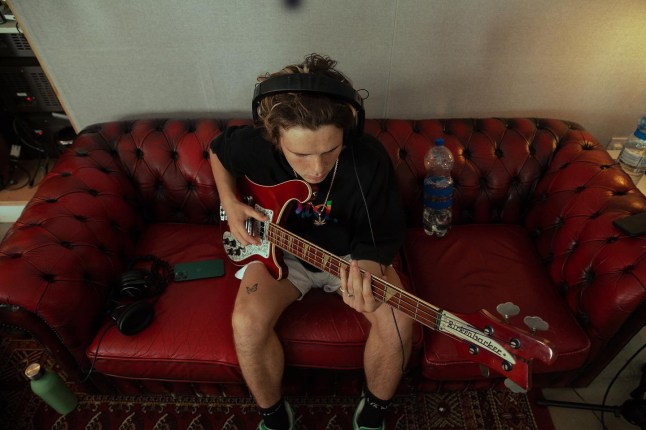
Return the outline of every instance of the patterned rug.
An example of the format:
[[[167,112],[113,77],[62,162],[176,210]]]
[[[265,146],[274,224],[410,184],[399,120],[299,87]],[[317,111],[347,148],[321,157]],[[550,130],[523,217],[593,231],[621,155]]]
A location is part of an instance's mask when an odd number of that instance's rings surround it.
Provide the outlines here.
[[[77,394],[80,405],[68,415],[62,417],[30,392],[28,383],[19,370],[35,360],[43,360],[43,354],[32,341],[3,340],[0,344],[0,404],[0,428],[20,430],[73,430],[77,429],[100,430],[136,430],[140,429],[163,430],[198,430],[225,429],[238,430],[255,429],[259,420],[256,408],[251,398],[218,396],[197,397],[193,396],[139,396],[133,397]],[[390,408],[387,424],[388,430],[424,430],[428,429],[449,430],[512,430],[554,430],[546,407],[533,406],[532,397],[503,390],[462,391],[427,394],[409,394],[396,396]],[[352,428],[351,421],[358,398],[339,396],[287,397],[294,408],[298,430],[344,430]],[[54,367],[50,361],[47,366]]]

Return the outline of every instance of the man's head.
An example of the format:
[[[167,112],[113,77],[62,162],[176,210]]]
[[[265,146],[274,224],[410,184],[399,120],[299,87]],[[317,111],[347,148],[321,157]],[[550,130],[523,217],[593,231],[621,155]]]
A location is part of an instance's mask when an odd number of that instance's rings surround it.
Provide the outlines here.
[[[256,125],[263,128],[265,137],[279,147],[281,133],[294,127],[298,127],[314,131],[325,125],[331,125],[340,129],[344,135],[356,127],[358,111],[350,102],[318,93],[294,91],[269,95],[261,99],[255,113]],[[309,74],[327,77],[347,86],[352,92],[352,85],[349,79],[342,73],[335,69],[336,61],[318,54],[310,54],[303,63],[287,66],[280,71],[269,75],[259,76],[258,81],[262,83],[268,79],[291,74]]]

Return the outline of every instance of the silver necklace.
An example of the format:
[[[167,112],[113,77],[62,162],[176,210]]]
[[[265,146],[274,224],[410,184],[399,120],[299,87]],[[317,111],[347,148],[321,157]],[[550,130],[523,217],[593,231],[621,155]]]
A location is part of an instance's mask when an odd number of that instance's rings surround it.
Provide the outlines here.
[[[325,225],[327,221],[323,218],[323,214],[325,210],[326,205],[329,199],[330,195],[335,179],[339,162],[338,157],[335,164],[331,181],[328,189],[327,194],[319,210],[313,211],[315,217],[314,224],[316,226],[321,226]],[[317,195],[317,192],[314,192],[313,195],[314,199]],[[295,176],[298,177],[297,173],[294,171]]]

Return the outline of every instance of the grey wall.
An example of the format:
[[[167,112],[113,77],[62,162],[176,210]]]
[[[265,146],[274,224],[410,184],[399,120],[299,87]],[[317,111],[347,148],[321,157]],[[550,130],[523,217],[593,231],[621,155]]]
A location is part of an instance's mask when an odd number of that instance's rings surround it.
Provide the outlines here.
[[[354,78],[355,87],[368,89],[367,117],[416,118],[490,116],[548,116],[580,122],[604,143],[612,136],[627,135],[646,108],[646,0],[301,0],[298,8],[286,8],[283,0],[111,0],[14,0],[10,3],[77,130],[96,122],[142,116],[196,116],[209,115],[247,117],[256,75],[299,61],[310,52],[326,53],[339,61],[339,68]]]

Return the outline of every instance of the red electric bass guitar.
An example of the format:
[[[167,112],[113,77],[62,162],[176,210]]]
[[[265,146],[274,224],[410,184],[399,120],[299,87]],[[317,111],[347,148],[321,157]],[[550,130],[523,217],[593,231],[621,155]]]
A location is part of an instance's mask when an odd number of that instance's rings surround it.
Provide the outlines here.
[[[528,391],[531,386],[531,361],[537,359],[549,365],[555,361],[556,355],[547,340],[537,337],[535,332],[548,329],[547,323],[538,317],[525,317],[524,321],[529,327],[530,332],[511,326],[484,310],[471,314],[453,313],[430,304],[408,292],[373,275],[371,283],[375,298],[399,310],[425,326],[449,336],[457,341],[459,350],[472,361],[480,364],[507,378],[504,385],[516,392]],[[292,204],[297,202],[305,203],[312,198],[312,189],[305,181],[293,180],[273,186],[259,185],[244,177],[237,183],[242,200],[267,216],[268,221],[260,222],[254,219],[247,220],[247,231],[260,239],[261,244],[242,247],[228,230],[223,233],[224,250],[234,263],[241,266],[253,261],[262,261],[277,280],[286,277],[287,269],[282,260],[282,250],[286,251],[320,269],[338,277],[342,267],[348,269],[348,262],[297,236],[282,227]],[[497,311],[502,314],[504,320],[519,313],[519,308],[510,302],[497,306]],[[226,222],[226,215],[221,208],[221,219]]]

